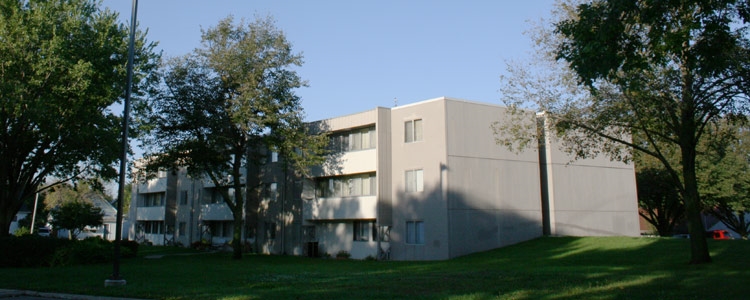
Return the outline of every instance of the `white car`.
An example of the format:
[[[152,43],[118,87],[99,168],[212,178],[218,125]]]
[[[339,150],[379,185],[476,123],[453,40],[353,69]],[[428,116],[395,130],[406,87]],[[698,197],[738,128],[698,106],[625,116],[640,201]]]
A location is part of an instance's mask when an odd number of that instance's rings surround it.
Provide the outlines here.
[[[39,236],[42,236],[49,237],[51,233],[51,229],[44,227],[40,228],[38,228],[36,232]]]

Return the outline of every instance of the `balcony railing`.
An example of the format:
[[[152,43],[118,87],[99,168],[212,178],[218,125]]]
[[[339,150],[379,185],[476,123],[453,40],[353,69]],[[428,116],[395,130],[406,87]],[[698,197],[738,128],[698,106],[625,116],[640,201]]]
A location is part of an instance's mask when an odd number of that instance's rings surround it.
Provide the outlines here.
[[[303,210],[303,217],[307,220],[320,220],[355,219],[374,219],[377,215],[377,196],[360,196],[358,197],[330,198],[317,198],[303,201],[304,205]]]

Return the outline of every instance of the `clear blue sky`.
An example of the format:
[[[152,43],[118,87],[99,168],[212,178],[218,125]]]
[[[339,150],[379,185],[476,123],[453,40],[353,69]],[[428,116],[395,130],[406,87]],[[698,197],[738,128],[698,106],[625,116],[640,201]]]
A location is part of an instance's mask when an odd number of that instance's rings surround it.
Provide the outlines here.
[[[201,28],[210,28],[231,13],[236,19],[272,15],[297,52],[303,53],[305,64],[297,71],[310,85],[297,91],[303,102],[308,121],[316,120],[369,110],[378,106],[392,107],[395,97],[400,105],[443,96],[499,104],[499,75],[505,71],[505,60],[528,58],[531,42],[522,33],[530,27],[527,21],[549,16],[554,0],[499,1],[495,0],[447,1],[368,1],[216,0],[140,0],[137,16],[140,30],[148,29],[148,39],[159,43],[158,47],[169,57],[187,54],[200,45]],[[104,0],[103,5],[120,13],[121,22],[130,22],[132,0]]]

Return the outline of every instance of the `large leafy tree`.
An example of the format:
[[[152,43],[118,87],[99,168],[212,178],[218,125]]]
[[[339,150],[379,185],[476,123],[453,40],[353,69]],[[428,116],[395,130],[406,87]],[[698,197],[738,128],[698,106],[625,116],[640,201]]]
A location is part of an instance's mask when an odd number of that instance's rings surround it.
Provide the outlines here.
[[[165,67],[163,87],[153,98],[150,104],[151,112],[142,118],[151,135],[143,141],[147,148],[147,169],[186,166],[189,173],[196,178],[209,178],[217,188],[233,215],[233,258],[240,259],[242,255],[241,235],[246,201],[258,186],[248,186],[244,189],[243,175],[250,166],[259,164],[265,150],[276,150],[300,171],[319,157],[324,139],[307,134],[300,98],[293,92],[306,85],[293,69],[302,64],[302,55],[292,52],[292,46],[271,18],[259,18],[252,22],[235,24],[232,17],[228,17],[215,26],[202,32],[202,47],[191,54],[170,60]],[[230,188],[234,190],[233,197],[229,192]],[[251,203],[249,207],[258,207]]]
[[[554,31],[535,36],[546,58],[554,58],[546,61],[558,74],[547,72],[536,78],[524,72],[517,72],[522,79],[506,81],[503,87],[507,103],[521,107],[526,100],[536,101],[536,108],[547,112],[547,125],[555,129],[567,150],[580,158],[603,153],[614,159],[630,160],[632,150],[657,159],[675,184],[685,205],[685,214],[690,235],[691,263],[711,262],[700,213],[703,209],[696,172],[697,147],[701,141],[714,139],[707,132],[722,120],[730,120],[747,112],[749,54],[746,34],[747,2],[738,0],[715,1],[597,0],[578,5],[570,1],[562,3],[553,23]],[[521,69],[511,66],[511,71]],[[673,154],[678,160],[670,160]]]
[[[563,128],[574,128],[595,139],[603,138],[627,145],[660,160],[678,186],[685,205],[689,232],[691,236],[691,263],[711,262],[701,216],[702,208],[696,173],[697,148],[701,140],[712,138],[704,134],[721,119],[732,115],[746,113],[748,105],[750,49],[746,35],[747,2],[738,0],[659,1],[651,0],[607,0],[581,4],[575,8],[575,16],[555,24],[557,32],[564,37],[557,48],[557,57],[568,62],[581,81],[594,94],[587,106],[561,112],[562,122],[557,123]],[[662,152],[661,145],[675,145],[679,150],[679,169]],[[642,135],[646,144],[636,144],[621,137],[632,133]],[[607,83],[614,94],[601,87]]]
[[[119,158],[120,117],[109,108],[120,99],[125,89],[128,29],[117,21],[117,13],[99,9],[99,3],[91,0],[2,0],[0,4],[0,104],[0,235],[7,235],[11,220],[26,199],[31,198],[50,177],[67,179],[95,174],[107,178],[115,178],[116,172],[112,165]],[[155,68],[158,56],[153,53],[154,44],[148,44],[141,33],[137,41],[136,95],[150,70]]]

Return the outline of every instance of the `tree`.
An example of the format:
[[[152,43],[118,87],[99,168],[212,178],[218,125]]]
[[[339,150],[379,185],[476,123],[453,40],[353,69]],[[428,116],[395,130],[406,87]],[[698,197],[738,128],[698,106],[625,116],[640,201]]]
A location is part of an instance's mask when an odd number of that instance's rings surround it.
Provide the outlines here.
[[[673,184],[671,176],[661,168],[639,168],[636,174],[637,189],[638,193],[639,213],[645,220],[654,226],[660,236],[671,236],[677,224],[684,220],[684,207],[678,191],[675,184]]]
[[[731,120],[747,112],[748,78],[748,41],[746,37],[747,3],[743,1],[661,1],[599,0],[578,5],[562,4],[551,35],[541,35],[541,44],[551,47],[543,54],[551,54],[563,76],[555,80],[566,84],[546,88],[531,80],[529,84],[507,84],[506,88],[521,92],[510,95],[511,101],[521,94],[541,96],[534,98],[537,108],[547,112],[551,128],[555,128],[567,149],[579,158],[604,153],[614,159],[629,160],[631,150],[656,158],[661,163],[677,186],[685,205],[688,228],[690,235],[691,263],[711,262],[701,216],[702,205],[696,172],[696,148],[701,141],[715,138],[705,133],[723,119]],[[677,163],[669,160],[671,150],[676,151]]]
[[[52,219],[51,223],[54,228],[59,229],[67,229],[69,232],[69,239],[76,238],[81,231],[87,226],[95,227],[103,225],[103,215],[101,209],[86,201],[77,200],[64,203],[58,207],[51,211]]]
[[[2,102],[0,107],[0,235],[7,235],[11,221],[25,200],[32,197],[49,177],[68,179],[96,174],[105,178],[116,178],[114,164],[120,153],[120,119],[109,107],[118,102],[125,89],[128,36],[128,29],[117,22],[117,14],[107,10],[98,10],[99,3],[91,0],[7,0],[0,3],[0,95]],[[155,66],[159,56],[153,53],[154,44],[147,43],[142,32],[138,37],[136,57],[137,62],[135,96],[149,81],[146,77]]]
[[[313,136],[307,133],[299,97],[294,94],[295,89],[306,85],[292,68],[302,65],[302,56],[293,52],[290,44],[271,18],[258,19],[246,25],[244,21],[235,25],[230,16],[202,33],[202,47],[185,56],[170,60],[165,69],[163,88],[155,94],[150,104],[151,111],[143,116],[143,127],[151,131],[144,143],[147,147],[147,169],[187,167],[188,173],[196,178],[209,177],[233,214],[233,259],[240,259],[242,255],[241,237],[246,198],[251,199],[257,186],[243,186],[243,171],[260,164],[266,150],[276,150],[299,171],[317,160],[325,140],[320,136]],[[230,198],[230,188],[235,192]],[[251,203],[249,207],[258,207]]]
[[[700,190],[705,202],[705,212],[717,218],[728,227],[740,235],[743,239],[747,239],[750,229],[750,221],[746,217],[750,210],[750,146],[747,142],[750,138],[747,126],[735,126],[729,124],[722,126],[721,131],[714,133],[725,137],[729,141],[704,150],[717,159],[698,159],[698,173]]]

